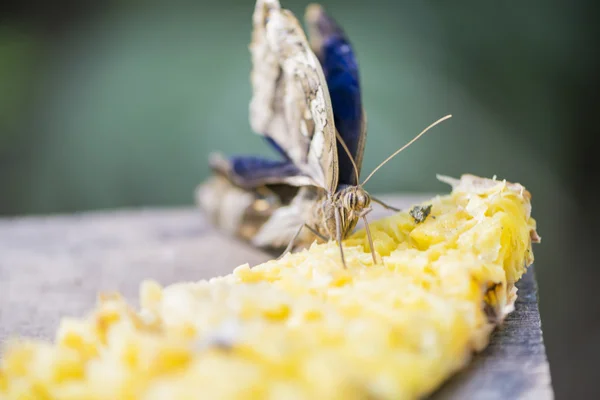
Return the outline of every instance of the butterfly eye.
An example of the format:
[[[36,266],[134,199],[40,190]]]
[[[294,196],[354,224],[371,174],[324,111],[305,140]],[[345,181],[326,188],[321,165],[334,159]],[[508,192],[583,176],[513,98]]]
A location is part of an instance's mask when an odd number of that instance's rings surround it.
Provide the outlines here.
[[[359,193],[358,195],[357,193],[357,207],[362,209],[363,208],[368,207],[370,203],[370,199],[367,195],[363,193]]]
[[[365,203],[365,197],[361,195],[357,195],[357,206],[361,208],[363,208]]]

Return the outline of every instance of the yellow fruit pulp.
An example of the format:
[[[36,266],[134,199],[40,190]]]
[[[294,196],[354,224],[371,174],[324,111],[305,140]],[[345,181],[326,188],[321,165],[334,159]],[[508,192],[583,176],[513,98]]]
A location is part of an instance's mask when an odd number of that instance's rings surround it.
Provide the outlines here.
[[[460,180],[442,179],[453,185],[453,193],[430,200],[431,214],[419,224],[405,211],[370,224],[379,263],[374,266],[363,230],[346,240],[344,248],[348,269],[343,269],[336,243],[314,244],[309,249],[251,268],[244,264],[229,275],[201,282],[176,284],[163,288],[153,281],[141,285],[141,310],[135,311],[120,295],[101,296],[97,308],[84,319],[63,319],[54,344],[20,339],[7,346],[0,368],[0,399],[67,399],[71,400],[160,399],[414,399],[430,393],[470,360],[471,353],[486,346],[491,329],[510,311],[517,294],[514,285],[533,261],[531,243],[538,241],[528,193],[521,185],[464,175]]]

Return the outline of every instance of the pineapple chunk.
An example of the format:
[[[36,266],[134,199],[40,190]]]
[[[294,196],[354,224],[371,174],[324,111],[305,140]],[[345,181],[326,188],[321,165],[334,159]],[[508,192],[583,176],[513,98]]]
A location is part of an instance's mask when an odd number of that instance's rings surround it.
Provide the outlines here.
[[[251,268],[244,264],[227,276],[194,283],[182,283],[163,288],[156,282],[144,282],[141,289],[141,310],[137,313],[118,295],[103,296],[94,312],[82,320],[64,319],[54,344],[31,341],[16,341],[8,346],[0,365],[0,398],[81,399],[97,400],[106,399],[309,399],[414,399],[427,395],[468,362],[471,353],[486,346],[491,331],[512,309],[516,296],[515,283],[533,261],[531,243],[539,241],[531,215],[530,194],[520,185],[466,175],[459,180],[440,177],[453,186],[452,194],[432,199],[414,213],[405,212],[371,223],[376,252],[382,263],[373,264],[364,231],[359,231],[344,242],[348,269],[342,268],[336,243],[314,244],[306,250]]]

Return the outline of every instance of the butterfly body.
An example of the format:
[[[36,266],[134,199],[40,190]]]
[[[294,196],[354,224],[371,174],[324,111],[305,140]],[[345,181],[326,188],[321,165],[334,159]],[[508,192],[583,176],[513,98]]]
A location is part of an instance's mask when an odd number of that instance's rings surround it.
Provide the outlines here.
[[[296,187],[293,197],[283,197],[281,189],[269,191],[273,206],[256,221],[249,219],[254,213],[237,218],[241,226],[256,226],[249,240],[255,245],[261,247],[278,247],[310,244],[316,237],[326,240],[336,240],[339,244],[342,261],[345,266],[341,242],[351,234],[360,219],[365,221],[373,201],[384,204],[367,194],[359,180],[366,139],[366,115],[363,109],[358,66],[354,52],[343,30],[319,5],[312,5],[307,8],[305,19],[310,39],[310,43],[299,22],[290,11],[281,8],[277,0],[257,0],[253,16],[253,30],[250,48],[252,63],[251,79],[253,94],[249,109],[251,128],[262,136],[280,156],[281,160],[270,160],[260,157],[243,155],[230,157],[216,157],[211,160],[211,168],[225,180],[219,181],[221,185],[231,185],[231,191],[243,190],[245,201],[241,206],[252,207],[261,203],[263,191],[276,187]],[[218,201],[207,202],[211,197],[212,186],[203,185],[200,206],[209,213],[216,213]],[[377,263],[369,230],[366,224],[373,260]]]
[[[297,237],[297,245],[309,244],[316,236],[327,240],[347,237],[355,227],[363,211],[370,204],[370,198],[357,182],[358,177],[352,164],[355,159],[360,170],[366,135],[365,115],[362,104],[358,67],[352,47],[342,29],[317,5],[308,6],[305,18],[310,36],[310,44],[293,13],[281,8],[276,0],[257,0],[253,19],[253,32],[250,47],[253,64],[251,76],[253,95],[250,105],[250,125],[256,133],[262,136],[283,159],[271,160],[254,156],[213,157],[210,163],[213,171],[226,178],[232,186],[242,189],[259,201],[266,188],[274,184],[296,186],[301,188],[293,199],[282,199],[278,208],[261,221],[261,226],[251,239],[253,244],[263,247],[290,241],[303,222],[314,230]],[[336,135],[341,136],[351,151],[352,161],[337,141]],[[214,191],[213,186],[203,185],[203,193]],[[216,210],[205,203],[198,201],[204,210]],[[247,199],[242,205],[249,208]]]
[[[332,195],[325,195],[318,201],[313,213],[307,224],[311,226],[325,238],[330,239],[337,240],[339,231],[341,239],[347,238],[353,231],[359,220],[366,211],[370,210],[371,197],[365,190],[358,186],[350,185],[340,185],[339,190]],[[339,227],[336,219],[336,213],[339,213]]]

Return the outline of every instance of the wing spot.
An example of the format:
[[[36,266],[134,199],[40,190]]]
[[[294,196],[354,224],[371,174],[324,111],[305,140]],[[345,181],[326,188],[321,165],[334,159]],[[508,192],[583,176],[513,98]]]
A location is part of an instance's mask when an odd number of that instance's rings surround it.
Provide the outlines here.
[[[309,134],[306,122],[305,120],[301,120],[300,123],[300,128],[301,132],[304,137],[309,137]]]
[[[319,130],[315,132],[311,143],[311,146],[315,153],[319,159],[322,155],[323,151],[324,141],[323,132]]]

